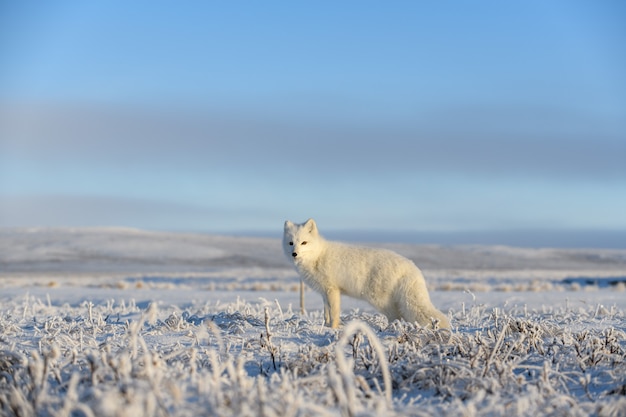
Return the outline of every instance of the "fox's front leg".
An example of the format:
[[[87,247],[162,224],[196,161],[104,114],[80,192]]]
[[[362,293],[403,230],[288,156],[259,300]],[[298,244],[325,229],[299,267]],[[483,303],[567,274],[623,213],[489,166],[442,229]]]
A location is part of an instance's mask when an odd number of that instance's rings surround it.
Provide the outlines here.
[[[325,325],[335,329],[339,326],[340,316],[340,293],[339,289],[332,288],[327,290],[323,295],[324,303],[324,315]]]
[[[330,326],[330,306],[328,297],[327,293],[322,293],[324,308],[324,323],[326,326]]]

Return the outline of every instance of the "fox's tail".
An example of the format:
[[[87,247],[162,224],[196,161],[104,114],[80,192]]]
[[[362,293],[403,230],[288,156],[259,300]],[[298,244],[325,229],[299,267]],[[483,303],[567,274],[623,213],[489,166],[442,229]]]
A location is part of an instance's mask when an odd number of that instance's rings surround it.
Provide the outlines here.
[[[432,328],[435,326],[448,329],[451,327],[448,317],[436,308],[435,308],[430,299],[426,285],[423,279],[418,279],[414,276],[407,276],[402,278],[400,284],[397,289],[398,293],[398,308],[402,318],[409,322],[416,322],[425,327]]]

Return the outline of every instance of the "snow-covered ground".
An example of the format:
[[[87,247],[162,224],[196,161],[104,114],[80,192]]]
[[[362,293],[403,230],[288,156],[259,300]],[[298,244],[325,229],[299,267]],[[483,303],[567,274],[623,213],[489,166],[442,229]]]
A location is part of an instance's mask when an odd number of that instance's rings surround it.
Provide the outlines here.
[[[403,322],[390,323],[365,303],[343,297],[343,327],[337,331],[322,327],[321,296],[307,290],[305,314],[299,312],[299,279],[282,252],[279,239],[182,234],[104,228],[100,229],[0,229],[0,415],[116,416],[283,415],[626,415],[626,250],[572,249],[534,249],[491,246],[384,245],[412,259],[424,271],[435,305],[450,315],[454,331],[428,331]]]

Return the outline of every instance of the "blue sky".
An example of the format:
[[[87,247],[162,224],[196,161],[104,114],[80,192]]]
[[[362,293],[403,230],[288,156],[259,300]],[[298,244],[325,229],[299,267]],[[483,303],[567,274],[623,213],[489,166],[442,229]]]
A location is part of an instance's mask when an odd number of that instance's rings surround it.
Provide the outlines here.
[[[225,232],[281,230],[284,219],[301,221],[314,216],[322,229],[448,232],[527,230],[626,230],[626,5],[622,1],[286,2],[42,2],[23,1],[0,4],[0,226],[126,226],[157,229]]]

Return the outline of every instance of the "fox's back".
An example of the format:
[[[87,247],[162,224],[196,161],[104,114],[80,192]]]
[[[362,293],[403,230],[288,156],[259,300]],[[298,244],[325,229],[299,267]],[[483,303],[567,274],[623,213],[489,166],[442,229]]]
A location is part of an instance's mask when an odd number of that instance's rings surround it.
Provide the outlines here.
[[[352,245],[336,242],[328,241],[325,252],[320,256],[326,259],[323,261],[331,264],[335,267],[341,265],[353,272],[359,274],[372,271],[401,271],[417,269],[413,262],[391,250]]]
[[[421,279],[421,272],[412,261],[390,250],[356,246],[335,242],[328,241],[324,252],[320,256],[316,263],[316,268],[319,278],[337,286],[346,294],[362,298],[366,294],[375,294],[378,299],[391,292],[401,278],[414,276]]]

